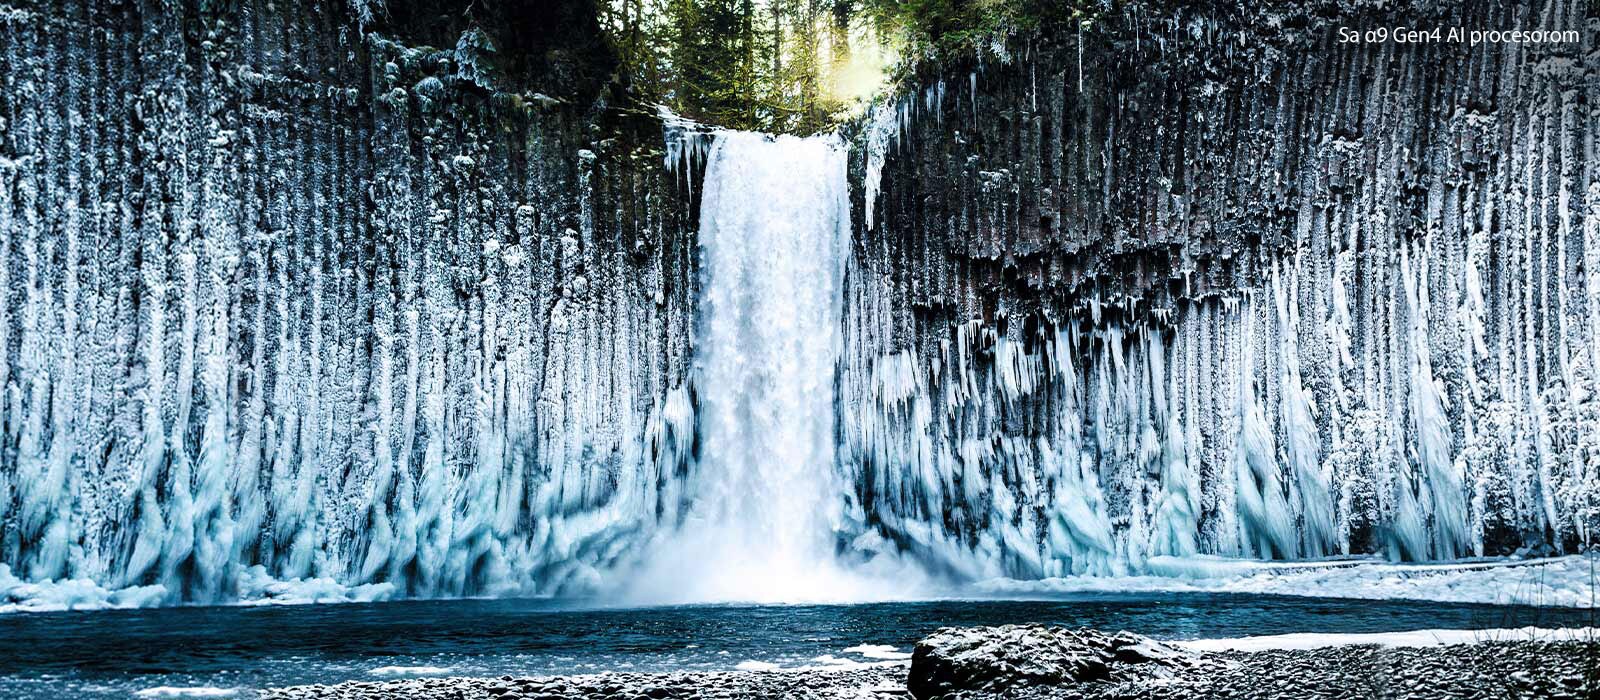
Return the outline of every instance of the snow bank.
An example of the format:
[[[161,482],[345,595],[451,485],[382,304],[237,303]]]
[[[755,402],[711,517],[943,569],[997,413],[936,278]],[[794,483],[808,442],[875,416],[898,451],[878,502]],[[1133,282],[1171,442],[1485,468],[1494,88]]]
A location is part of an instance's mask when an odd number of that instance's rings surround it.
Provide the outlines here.
[[[1518,628],[1475,630],[1436,629],[1382,633],[1335,634],[1303,633],[1223,639],[1211,639],[1173,642],[1169,644],[1196,651],[1208,652],[1223,651],[1303,650],[1345,645],[1375,645],[1399,647],[1423,647],[1466,644],[1489,641],[1583,641],[1590,642],[1600,639],[1600,631],[1595,628],[1555,628],[1522,627]]]
[[[75,579],[49,580],[33,583],[23,581],[14,576],[9,566],[0,563],[0,614],[15,612],[42,612],[75,609],[134,608],[157,605],[166,594],[165,588],[159,585],[129,587],[121,589],[105,589],[89,579]]]
[[[168,599],[167,589],[161,585],[130,586],[118,589],[107,588],[87,579],[68,579],[27,582],[16,577],[7,565],[0,563],[0,613],[156,607]],[[343,602],[366,602],[387,600],[395,596],[396,590],[392,583],[383,583],[347,586],[328,578],[277,580],[267,575],[264,567],[254,566],[243,570],[235,579],[236,603],[247,605]]]
[[[1337,560],[1306,562],[1267,562],[1232,560],[1210,557],[1153,557],[1146,564],[1146,575],[1106,577],[1079,576],[1027,581],[995,579],[976,584],[979,591],[995,595],[1016,596],[1044,593],[1113,592],[1210,592],[1362,599],[1398,599],[1464,603],[1505,604],[1589,608],[1600,602],[1600,556],[1576,555],[1552,559],[1471,561],[1431,564],[1393,564],[1370,560]]]

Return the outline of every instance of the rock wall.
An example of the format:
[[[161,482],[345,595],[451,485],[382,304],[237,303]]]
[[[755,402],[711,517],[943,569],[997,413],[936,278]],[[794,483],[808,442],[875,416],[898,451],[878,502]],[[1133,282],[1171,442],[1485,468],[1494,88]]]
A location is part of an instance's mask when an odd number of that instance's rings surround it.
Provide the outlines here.
[[[853,557],[892,554],[959,577],[1142,572],[1153,556],[1207,554],[1290,558],[1367,552],[1404,560],[1571,550],[1592,541],[1600,519],[1600,405],[1600,177],[1595,156],[1600,67],[1594,11],[1572,0],[1520,5],[1477,0],[1404,10],[1335,1],[1278,11],[1136,2],[1054,39],[1011,37],[964,61],[929,62],[864,122],[852,126],[853,252],[847,262],[836,435],[845,510],[834,534]],[[698,288],[697,199],[709,137],[694,125],[641,112],[598,37],[591,0],[477,5],[468,1],[22,0],[0,6],[0,594],[38,580],[87,579],[58,590],[78,601],[538,593],[591,589],[677,523],[696,493],[698,419],[691,361]],[[1507,45],[1338,43],[1337,25],[1573,29],[1577,42]]]
[[[927,66],[858,127],[862,200],[847,302],[842,466],[855,478],[858,524],[927,559],[973,575],[1136,571],[1150,556],[1204,554],[1283,557],[1375,552],[1403,560],[1567,550],[1592,542],[1600,516],[1600,407],[1594,396],[1600,357],[1600,45],[1592,2],[1414,3],[1415,7],[1336,2],[1270,9],[1139,2],[1052,39],[1013,37],[969,60]],[[1572,30],[1577,41],[1533,44],[1339,43],[1338,26]]]
[[[0,528],[0,566],[22,580],[83,578],[176,601],[292,594],[313,577],[369,586],[357,594],[452,595],[502,591],[545,592],[588,584],[677,503],[664,478],[684,469],[694,419],[684,379],[695,289],[693,227],[684,190],[660,165],[660,124],[607,104],[619,93],[584,45],[510,46],[528,27],[448,24],[463,14],[421,3],[287,2],[27,0],[0,6]],[[594,16],[571,2],[527,6],[523,22],[577,22],[541,38],[598,42]]]

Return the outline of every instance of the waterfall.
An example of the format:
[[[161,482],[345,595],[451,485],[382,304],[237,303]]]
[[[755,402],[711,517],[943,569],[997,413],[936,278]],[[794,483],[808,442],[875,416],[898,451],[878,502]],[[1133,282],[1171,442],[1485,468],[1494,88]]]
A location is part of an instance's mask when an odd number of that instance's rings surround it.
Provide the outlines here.
[[[695,360],[701,420],[696,502],[683,528],[656,550],[654,567],[666,567],[636,578],[669,583],[671,590],[644,592],[645,597],[678,600],[808,600],[849,595],[848,574],[833,558],[833,538],[847,486],[835,474],[835,372],[840,351],[843,272],[850,232],[846,145],[836,136],[801,138],[726,131],[716,134],[706,161],[699,233],[702,283]]]
[[[703,475],[709,485],[709,518],[720,528],[752,537],[752,559],[787,568],[814,558],[821,548],[819,520],[837,489],[832,481],[835,365],[840,345],[841,264],[850,232],[844,146],[834,138],[794,139],[730,132],[720,136],[709,161],[700,228],[703,267],[702,318],[697,335],[697,367],[701,376]]]

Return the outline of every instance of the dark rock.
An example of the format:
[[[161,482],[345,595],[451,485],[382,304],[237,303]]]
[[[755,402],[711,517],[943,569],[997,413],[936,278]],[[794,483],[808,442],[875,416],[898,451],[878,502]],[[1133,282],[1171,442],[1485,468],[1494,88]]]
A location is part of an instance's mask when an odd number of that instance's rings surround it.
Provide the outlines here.
[[[1049,685],[1118,680],[1149,674],[1132,672],[1133,668],[1143,666],[1159,669],[1187,668],[1198,663],[1194,655],[1128,632],[1109,635],[1092,630],[1072,630],[1035,625],[1010,625],[999,627],[967,628],[943,628],[916,644],[907,685],[913,696],[925,699],[963,690],[996,691],[1018,686]]]

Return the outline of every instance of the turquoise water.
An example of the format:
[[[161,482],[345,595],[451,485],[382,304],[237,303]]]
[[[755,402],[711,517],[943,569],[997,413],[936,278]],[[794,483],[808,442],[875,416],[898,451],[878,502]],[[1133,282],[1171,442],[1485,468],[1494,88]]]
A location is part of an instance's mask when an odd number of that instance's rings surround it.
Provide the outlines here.
[[[1077,594],[1042,600],[952,600],[816,606],[705,605],[653,608],[606,608],[579,601],[519,600],[456,600],[264,607],[205,607],[12,614],[0,616],[0,698],[127,697],[159,687],[206,687],[232,690],[246,698],[250,689],[278,685],[400,678],[429,673],[484,676],[588,673],[615,671],[730,670],[750,661],[789,667],[880,660],[886,651],[908,652],[916,640],[940,626],[1036,622],[1131,631],[1169,640],[1308,632],[1349,633],[1438,628],[1468,629],[1531,625],[1556,626],[1590,624],[1591,611],[1399,601],[1370,601],[1213,594]]]

